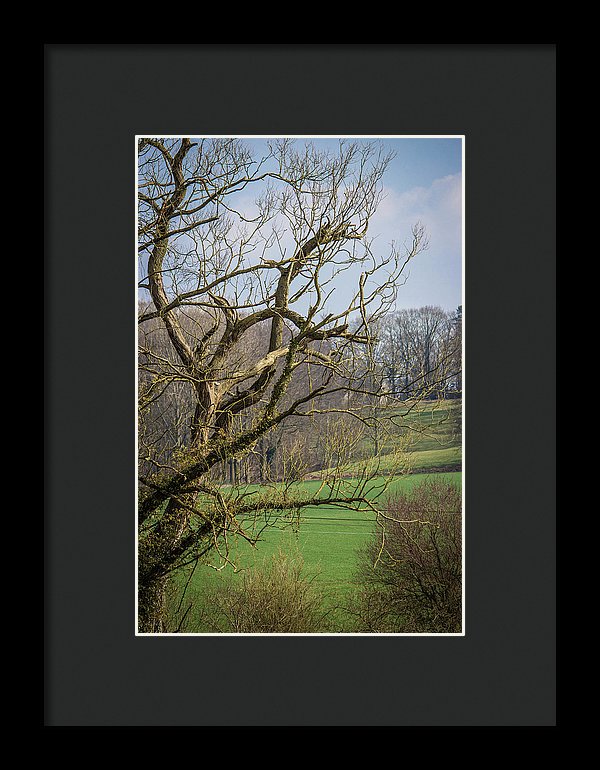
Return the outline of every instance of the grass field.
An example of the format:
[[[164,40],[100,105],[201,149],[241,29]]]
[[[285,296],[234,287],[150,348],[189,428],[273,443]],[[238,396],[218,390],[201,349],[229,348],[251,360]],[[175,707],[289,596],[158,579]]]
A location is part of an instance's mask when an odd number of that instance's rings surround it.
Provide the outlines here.
[[[405,408],[396,408],[389,411],[390,418],[389,433],[384,439],[378,467],[378,471],[383,474],[388,473],[391,469],[393,453],[401,441],[406,443],[406,460],[411,472],[438,471],[461,471],[462,451],[462,401],[454,400],[423,402],[412,407],[409,403]],[[364,459],[347,465],[344,471],[349,477],[358,472]],[[365,441],[359,452],[363,458],[369,457],[373,449],[371,442]]]
[[[323,593],[326,605],[343,621],[343,612],[340,608],[353,588],[358,551],[371,539],[376,527],[373,512],[359,512],[331,506],[304,507],[294,526],[270,526],[262,532],[255,548],[242,538],[230,540],[229,559],[241,570],[264,565],[280,552],[303,558],[306,576],[315,576],[315,584]],[[462,480],[461,402],[457,400],[432,402],[424,402],[412,409],[408,403],[406,408],[390,412],[391,422],[398,417],[398,423],[411,428],[407,466],[411,472],[392,481],[386,495],[419,484],[432,475],[460,485]],[[204,592],[225,582],[240,580],[240,574],[228,565],[219,572],[209,566],[200,564],[191,572],[180,573],[175,580],[177,589],[173,607],[193,605],[186,619],[188,632],[206,632],[194,619],[194,607],[202,605]],[[376,471],[380,478],[373,480],[372,494],[385,483],[385,476],[391,471],[393,454],[380,458]],[[320,484],[315,478],[297,485],[297,492],[304,497],[314,496]],[[346,465],[343,472],[349,480],[360,470],[359,462]],[[388,437],[390,451],[394,448],[393,429]],[[261,491],[260,486],[246,487],[244,491]],[[182,586],[185,586],[185,600],[179,603]],[[362,455],[368,457],[369,446],[362,447]],[[219,563],[215,558],[213,567]]]
[[[460,446],[461,400],[422,402],[415,408],[408,411],[404,419],[407,424],[412,428],[413,450],[417,452],[430,450],[447,448],[453,446]]]
[[[248,568],[266,563],[271,557],[280,551],[293,555],[300,555],[304,562],[306,576],[316,576],[316,584],[323,594],[326,605],[333,609],[342,606],[353,586],[353,576],[357,561],[357,551],[367,543],[376,528],[373,513],[351,511],[330,506],[303,508],[298,527],[270,527],[264,531],[256,547],[252,548],[244,539],[231,542],[230,558],[238,568]],[[198,565],[191,577],[189,573],[178,577],[179,587],[187,583],[185,607],[191,602],[202,604],[202,592],[226,580],[238,580],[240,575],[228,566],[219,572],[206,565]],[[420,483],[431,474],[410,474],[397,479],[390,485],[389,493]],[[461,472],[452,472],[434,475],[457,484],[461,484]],[[318,486],[318,482],[303,482],[302,491],[308,495],[314,493]],[[193,632],[203,632],[203,628],[194,626],[194,614],[192,609],[188,617],[190,624],[186,630]],[[338,615],[344,611],[337,609]]]
[[[426,471],[436,472],[437,469],[452,470],[458,469],[461,465],[462,455],[461,447],[453,446],[453,447],[429,449],[417,451],[409,451],[406,455],[406,461],[413,473],[420,473]],[[378,471],[383,474],[390,471],[394,463],[394,458],[391,454],[381,456],[378,465]],[[361,462],[347,465],[346,473],[350,477],[360,470]]]

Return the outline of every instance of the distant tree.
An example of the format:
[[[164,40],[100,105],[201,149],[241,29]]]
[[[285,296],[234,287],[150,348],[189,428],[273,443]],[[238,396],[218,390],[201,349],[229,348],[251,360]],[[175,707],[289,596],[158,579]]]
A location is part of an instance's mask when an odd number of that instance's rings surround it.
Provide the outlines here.
[[[461,372],[461,357],[460,318],[436,306],[425,306],[420,308],[402,309],[391,313],[379,319],[377,357],[380,362],[383,376],[391,393],[404,399],[416,397],[434,399],[446,393],[451,382],[455,383]]]
[[[462,305],[459,305],[450,320],[449,339],[449,345],[453,354],[453,359],[451,365],[453,372],[449,382],[449,388],[452,394],[457,395],[462,395],[462,330],[463,326],[462,309]]]
[[[281,140],[270,141],[264,154],[256,157],[250,145],[235,139],[165,139],[149,137],[138,141],[138,225],[140,286],[146,304],[140,308],[138,571],[138,631],[156,633],[168,630],[164,592],[172,572],[216,552],[224,564],[230,559],[229,540],[234,535],[256,542],[261,515],[266,527],[274,512],[296,511],[305,506],[325,503],[368,508],[365,473],[351,488],[333,468],[317,500],[292,494],[290,487],[251,497],[236,485],[257,450],[268,474],[270,437],[285,423],[341,410],[332,400],[343,393],[347,397],[342,412],[363,425],[365,400],[369,395],[373,341],[370,327],[391,308],[403,267],[427,245],[422,225],[415,224],[408,248],[399,250],[393,243],[385,254],[377,254],[367,236],[369,222],[382,196],[382,177],[391,158],[375,143],[340,141],[336,152],[317,150],[312,144]],[[344,306],[333,311],[329,300],[345,274]],[[234,487],[223,489],[224,475]]]

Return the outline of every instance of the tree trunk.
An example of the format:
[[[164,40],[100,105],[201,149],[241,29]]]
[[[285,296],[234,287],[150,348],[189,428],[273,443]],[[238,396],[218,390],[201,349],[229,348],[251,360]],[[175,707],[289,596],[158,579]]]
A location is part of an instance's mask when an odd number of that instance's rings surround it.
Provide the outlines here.
[[[159,578],[142,582],[138,586],[138,633],[164,633],[166,629],[165,625],[166,605],[166,590],[168,578],[165,576]]]
[[[138,593],[138,633],[160,633],[166,631],[166,590],[169,580],[168,573],[180,554],[178,549],[187,527],[195,501],[196,494],[182,495],[181,504],[172,498],[168,502],[159,522],[150,533],[140,538],[138,545],[139,550]]]

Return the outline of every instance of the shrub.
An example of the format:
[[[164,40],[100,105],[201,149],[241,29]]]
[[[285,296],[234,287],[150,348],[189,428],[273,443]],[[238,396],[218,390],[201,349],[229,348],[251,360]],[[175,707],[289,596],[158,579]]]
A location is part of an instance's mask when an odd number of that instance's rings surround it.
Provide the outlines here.
[[[201,626],[211,632],[246,633],[315,633],[327,630],[326,613],[322,607],[322,597],[314,585],[314,579],[305,575],[301,557],[278,553],[260,567],[243,572],[237,580],[229,579],[210,591],[204,598],[200,615]]]
[[[360,587],[352,610],[357,617],[359,630],[370,632],[423,633],[461,632],[462,619],[462,532],[461,493],[459,488],[453,484],[430,478],[406,492],[396,494],[388,499],[381,521],[382,525],[372,542],[360,553],[357,580]]]

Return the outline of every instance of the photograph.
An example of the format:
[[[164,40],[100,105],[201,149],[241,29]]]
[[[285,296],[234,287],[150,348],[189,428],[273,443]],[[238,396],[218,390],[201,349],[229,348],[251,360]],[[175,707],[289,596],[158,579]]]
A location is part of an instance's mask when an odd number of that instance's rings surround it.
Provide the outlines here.
[[[135,304],[136,458],[135,619],[135,635],[465,635],[465,582],[464,435],[464,228],[464,135],[359,136],[135,135]]]
[[[557,726],[558,504],[556,369],[558,44],[551,42],[502,44],[434,43],[46,43],[43,48],[44,181],[45,505],[43,534],[44,724],[48,727],[498,727]],[[542,372],[545,386],[530,392]]]

